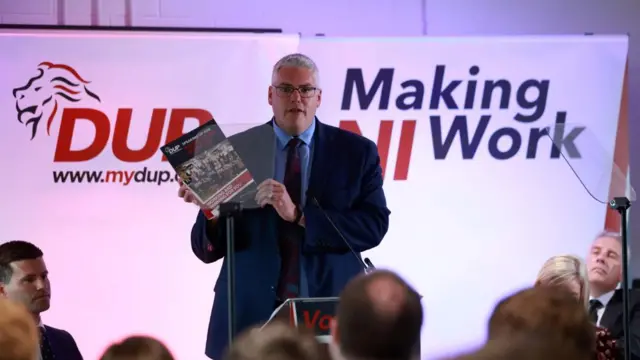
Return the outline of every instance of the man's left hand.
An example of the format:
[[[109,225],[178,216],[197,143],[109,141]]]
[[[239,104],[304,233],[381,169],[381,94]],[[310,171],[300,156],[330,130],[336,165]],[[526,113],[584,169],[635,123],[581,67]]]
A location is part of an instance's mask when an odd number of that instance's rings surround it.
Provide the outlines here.
[[[258,191],[255,198],[259,206],[263,207],[270,204],[276,210],[280,217],[286,221],[291,222],[295,221],[296,217],[296,207],[288,193],[284,185],[272,179],[267,179],[258,185]]]

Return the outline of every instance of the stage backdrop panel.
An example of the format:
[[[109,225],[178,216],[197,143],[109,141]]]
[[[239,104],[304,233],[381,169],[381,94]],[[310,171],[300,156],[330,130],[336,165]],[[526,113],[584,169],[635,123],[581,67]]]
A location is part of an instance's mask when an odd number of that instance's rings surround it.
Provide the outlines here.
[[[294,36],[76,32],[4,33],[0,37],[0,47],[12,51],[1,57],[0,108],[4,116],[0,133],[3,168],[13,170],[1,179],[3,240],[20,238],[33,241],[44,249],[52,278],[53,308],[44,315],[45,322],[72,331],[86,357],[95,358],[110,341],[135,332],[155,335],[167,342],[180,359],[202,359],[208,318],[219,264],[204,265],[190,252],[189,235],[197,209],[176,199],[177,186],[156,146],[181,130],[190,130],[211,114],[231,133],[268,120],[272,113],[265,99],[273,65],[283,54],[300,51],[313,57],[319,65],[323,98],[319,120],[356,131],[378,143],[385,167],[385,189],[392,214],[389,233],[379,247],[367,253],[377,266],[398,270],[422,293],[427,314],[423,334],[423,355],[430,357],[454,352],[483,342],[487,315],[497,300],[515,289],[531,284],[544,259],[559,252],[584,255],[593,236],[604,225],[605,207],[589,197],[561,157],[551,157],[551,141],[543,136],[538,142],[530,140],[531,132],[562,121],[587,128],[574,141],[585,157],[590,153],[581,139],[597,139],[613,155],[628,42],[624,37],[301,39]],[[486,81],[492,81],[509,90],[503,98],[499,89],[485,96]],[[591,176],[611,172],[610,164],[602,163],[589,169]],[[71,127],[73,116],[90,118]],[[34,106],[32,114],[16,112]],[[131,114],[130,132],[124,131]]]
[[[421,292],[427,317],[422,335],[423,356],[446,354],[484,342],[486,321],[497,300],[517,289],[532,284],[542,263],[552,255],[570,253],[585,256],[593,236],[604,227],[606,207],[590,198],[562,157],[551,158],[551,138],[532,139],[537,130],[566,120],[566,136],[577,126],[587,128],[573,141],[583,157],[597,157],[591,166],[588,159],[569,159],[598,187],[597,196],[607,197],[609,176],[598,182],[592,178],[609,174],[614,149],[627,51],[627,37],[509,37],[370,39],[315,38],[302,41],[300,50],[314,58],[319,66],[323,99],[318,118],[327,123],[360,130],[362,134],[377,142],[386,166],[384,186],[391,212],[390,230],[380,246],[366,254],[379,267],[396,269]],[[591,141],[598,140],[611,156],[604,162]],[[489,92],[488,81],[509,90]]]
[[[133,333],[151,334],[165,340],[180,359],[204,359],[204,348],[215,282],[222,262],[205,266],[193,255],[190,244],[190,233],[198,208],[177,199],[178,185],[157,146],[166,142],[167,135],[186,115],[185,132],[213,116],[221,122],[223,130],[235,130],[267,122],[272,115],[266,99],[273,65],[280,57],[297,50],[298,36],[267,35],[165,34],[56,32],[52,33],[1,34],[0,49],[12,49],[0,56],[1,74],[0,109],[4,115],[0,133],[3,168],[15,170],[20,176],[5,176],[0,182],[2,194],[2,241],[9,239],[27,239],[43,247],[50,270],[53,292],[51,310],[44,314],[44,322],[71,331],[87,359],[96,359],[108,342]],[[21,109],[36,105],[35,114],[42,115],[32,140],[34,123],[26,124],[33,114],[17,118],[16,100]],[[99,124],[98,132],[91,121],[78,120],[72,131],[68,126],[74,110],[78,116],[91,118]],[[99,182],[89,183],[89,171],[102,171]],[[125,142],[133,150],[147,149],[134,153],[121,151]],[[83,182],[70,180],[72,175],[86,176]],[[57,108],[50,127],[47,122],[56,104]],[[124,131],[130,113],[131,117],[129,132]],[[116,173],[106,171],[124,171],[124,180]],[[43,106],[43,102],[52,95],[53,99]]]

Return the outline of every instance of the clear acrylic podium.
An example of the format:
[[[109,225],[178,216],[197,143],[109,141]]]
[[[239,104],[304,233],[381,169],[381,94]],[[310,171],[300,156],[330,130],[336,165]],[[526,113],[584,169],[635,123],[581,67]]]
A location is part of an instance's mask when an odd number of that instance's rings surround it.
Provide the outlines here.
[[[228,328],[230,345],[237,334],[236,313],[237,309],[236,296],[236,250],[241,247],[242,236],[236,234],[242,232],[242,227],[239,221],[247,213],[262,208],[257,199],[259,184],[274,177],[274,158],[277,144],[274,129],[270,122],[251,123],[218,121],[211,119],[162,147],[163,152],[172,166],[204,210],[205,216],[210,219],[217,219],[220,230],[220,238],[226,240],[217,245],[224,251],[224,260],[222,273],[226,273],[227,280]]]
[[[335,317],[339,301],[339,297],[323,297],[321,298],[302,298],[288,299],[274,311],[268,321],[261,327],[263,328],[275,322],[284,322],[293,327],[300,328],[313,332],[320,343],[327,345],[331,342],[331,323]],[[421,353],[420,341],[414,346],[413,358],[419,359]]]
[[[621,283],[623,303],[622,319],[625,344],[629,344],[630,327],[629,291],[630,287],[629,270],[628,217],[629,208],[636,199],[636,193],[630,183],[628,175],[628,164],[626,160],[628,149],[616,153],[616,146],[618,142],[623,143],[629,139],[618,138],[627,134],[617,134],[612,144],[604,146],[596,134],[583,124],[573,123],[561,123],[546,128],[545,134],[552,142],[552,157],[562,158],[573,173],[587,195],[596,202],[603,205],[603,211],[607,208],[612,212],[619,214],[618,224],[622,242],[622,279]],[[622,359],[631,360],[631,355],[629,346],[624,346]],[[574,211],[569,204],[565,204],[561,200],[557,203],[561,206],[568,206],[568,212]]]
[[[272,313],[271,317],[263,326],[267,326],[274,322],[285,322],[291,326],[299,328],[304,328],[314,333],[319,342],[324,343],[329,343],[330,339],[331,323],[335,316],[339,297],[324,297],[322,298],[302,298],[288,299]]]

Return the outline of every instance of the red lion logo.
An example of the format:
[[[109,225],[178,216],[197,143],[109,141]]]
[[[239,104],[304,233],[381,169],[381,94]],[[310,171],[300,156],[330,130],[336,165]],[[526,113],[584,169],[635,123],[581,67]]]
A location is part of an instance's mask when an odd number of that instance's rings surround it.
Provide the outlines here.
[[[16,100],[16,106],[18,121],[26,126],[31,125],[31,140],[35,139],[41,119],[47,115],[47,134],[50,135],[50,129],[58,109],[58,100],[62,99],[75,103],[87,96],[101,102],[99,97],[85,86],[90,82],[81,77],[75,69],[67,65],[44,62],[38,65],[39,74],[29,79],[26,85],[13,89],[13,95]]]

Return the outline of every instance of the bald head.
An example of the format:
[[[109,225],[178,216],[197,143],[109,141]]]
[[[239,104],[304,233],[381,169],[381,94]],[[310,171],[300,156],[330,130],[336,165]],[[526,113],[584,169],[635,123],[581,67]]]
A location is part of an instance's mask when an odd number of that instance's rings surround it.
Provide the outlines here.
[[[394,272],[379,270],[371,274],[359,276],[351,281],[342,292],[337,309],[337,319],[334,330],[334,339],[338,344],[343,355],[352,357],[372,359],[408,359],[411,355],[419,340],[423,314],[418,294],[403,280]]]
[[[407,301],[406,287],[395,278],[388,274],[381,274],[381,276],[375,277],[372,278],[366,289],[367,297],[371,300],[374,311],[381,317],[388,318],[388,319],[395,318],[402,309],[403,304]]]

